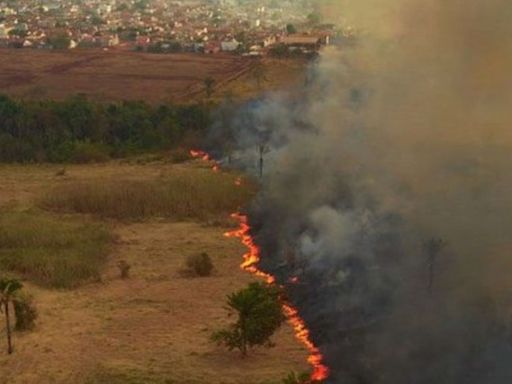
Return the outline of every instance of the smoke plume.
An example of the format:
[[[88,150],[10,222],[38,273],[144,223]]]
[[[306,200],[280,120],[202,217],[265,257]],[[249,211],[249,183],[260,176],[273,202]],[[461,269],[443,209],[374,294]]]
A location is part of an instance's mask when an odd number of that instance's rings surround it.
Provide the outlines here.
[[[512,3],[507,0],[346,0],[319,4],[356,32],[356,42],[325,50],[313,68],[310,85],[292,95],[274,94],[245,106],[233,114],[226,114],[212,132],[227,140],[231,157],[247,170],[255,170],[260,149],[264,149],[264,174],[261,194],[250,210],[253,235],[262,252],[262,266],[287,284],[291,299],[300,310],[332,371],[329,382],[343,384],[359,383],[384,384],[503,384],[512,382],[512,280],[508,275],[512,269],[512,173],[509,168],[512,148]],[[295,275],[299,283],[286,283]]]

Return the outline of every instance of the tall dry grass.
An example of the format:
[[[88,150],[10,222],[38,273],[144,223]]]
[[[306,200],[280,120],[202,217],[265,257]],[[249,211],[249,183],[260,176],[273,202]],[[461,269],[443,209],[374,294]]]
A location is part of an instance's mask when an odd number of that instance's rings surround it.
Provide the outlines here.
[[[112,238],[107,228],[99,224],[55,217],[38,211],[28,212],[0,212],[0,270],[16,273],[41,285],[59,288],[71,288],[86,280],[97,280],[100,276],[100,270],[107,256]]]
[[[40,203],[41,207],[57,212],[91,214],[103,217],[124,220],[140,220],[153,217],[168,218],[178,220],[190,219],[203,220],[214,220],[237,210],[253,197],[255,188],[249,183],[245,183],[240,186],[236,186],[237,175],[227,173],[215,173],[208,169],[191,169],[184,171],[174,171],[164,176],[146,181],[141,181],[124,179],[114,180],[94,180],[69,184],[58,187],[46,195]]]

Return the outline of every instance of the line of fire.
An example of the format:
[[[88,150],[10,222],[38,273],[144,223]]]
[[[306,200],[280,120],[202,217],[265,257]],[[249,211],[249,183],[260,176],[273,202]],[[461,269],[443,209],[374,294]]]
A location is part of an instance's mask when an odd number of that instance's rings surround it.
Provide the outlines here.
[[[309,355],[307,360],[312,369],[310,378],[312,382],[319,383],[324,382],[329,376],[329,369],[323,362],[323,357],[320,350],[313,341],[306,323],[301,317],[299,311],[290,303],[283,299],[283,311],[289,323],[293,328],[296,338],[307,348]],[[260,255],[260,251],[251,234],[251,229],[248,216],[238,212],[232,214],[232,218],[238,221],[239,225],[237,229],[224,233],[226,237],[239,239],[248,250],[243,256],[242,269],[264,280],[269,284],[277,284],[275,277],[259,269]],[[203,151],[199,150],[191,150],[190,153],[192,157],[199,159],[212,164],[212,170],[216,172],[220,171],[220,166],[210,155]],[[240,186],[240,178],[234,183]]]

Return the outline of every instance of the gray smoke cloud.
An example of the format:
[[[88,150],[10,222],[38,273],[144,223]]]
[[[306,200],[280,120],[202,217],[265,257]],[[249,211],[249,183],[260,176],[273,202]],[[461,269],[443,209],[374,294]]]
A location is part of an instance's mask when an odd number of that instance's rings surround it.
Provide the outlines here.
[[[230,140],[234,158],[248,170],[256,168],[259,145],[267,148],[261,195],[250,210],[254,238],[262,250],[262,266],[276,275],[284,285],[292,276],[299,276],[299,284],[288,284],[290,298],[299,307],[331,369],[331,383],[422,384],[512,383],[512,261],[512,173],[509,168],[512,145],[512,16],[512,3],[504,0],[366,0],[360,1],[320,2],[321,7],[359,32],[356,45],[325,50],[312,70],[313,80],[307,88],[293,95],[275,94],[248,104],[213,129],[214,133]],[[446,245],[434,256],[432,289],[428,289],[430,269],[426,240],[441,238]],[[228,134],[219,127],[229,127]]]

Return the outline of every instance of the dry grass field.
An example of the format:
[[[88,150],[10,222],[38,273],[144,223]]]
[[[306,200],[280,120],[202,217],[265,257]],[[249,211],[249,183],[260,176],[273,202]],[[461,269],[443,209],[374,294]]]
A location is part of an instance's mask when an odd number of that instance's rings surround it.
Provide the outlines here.
[[[101,271],[101,282],[91,282],[72,290],[55,290],[24,282],[34,297],[40,314],[35,330],[25,334],[15,334],[15,353],[9,357],[4,351],[5,337],[3,331],[0,337],[0,383],[21,384],[60,383],[108,384],[163,383],[225,384],[277,382],[289,372],[307,370],[306,352],[294,338],[292,330],[286,325],[275,337],[276,347],[272,349],[258,349],[243,361],[236,352],[229,352],[216,346],[209,341],[211,331],[223,327],[228,320],[224,306],[226,295],[244,286],[254,278],[238,268],[245,248],[235,239],[227,239],[222,235],[226,228],[219,224],[213,225],[198,221],[175,221],[169,218],[148,218],[136,221],[126,221],[73,214],[45,213],[57,217],[100,222],[110,228],[115,238],[113,247]],[[30,211],[43,196],[57,189],[84,183],[112,183],[118,180],[154,181],[184,171],[192,175],[206,171],[203,163],[195,162],[178,165],[163,163],[136,164],[116,162],[101,165],[69,166],[64,174],[58,166],[0,166],[0,209],[12,211]],[[185,278],[180,273],[186,256],[206,251],[212,258],[216,269],[213,276],[206,278]],[[132,267],[130,280],[120,280],[116,263],[125,259]],[[232,177],[219,173],[216,177]]]
[[[52,98],[59,100],[78,93],[86,94],[92,99],[100,101],[125,100],[144,100],[151,103],[196,101],[206,97],[204,79],[210,77],[216,81],[214,97],[219,98],[226,96],[247,97],[261,92],[261,83],[256,85],[252,73],[256,60],[233,55],[169,54],[164,55],[114,50],[80,50],[61,52],[30,50],[0,49],[0,92],[28,99]],[[304,73],[304,62],[291,60],[279,62],[270,59],[265,61],[266,75],[264,82],[264,89],[282,88],[295,83]]]

